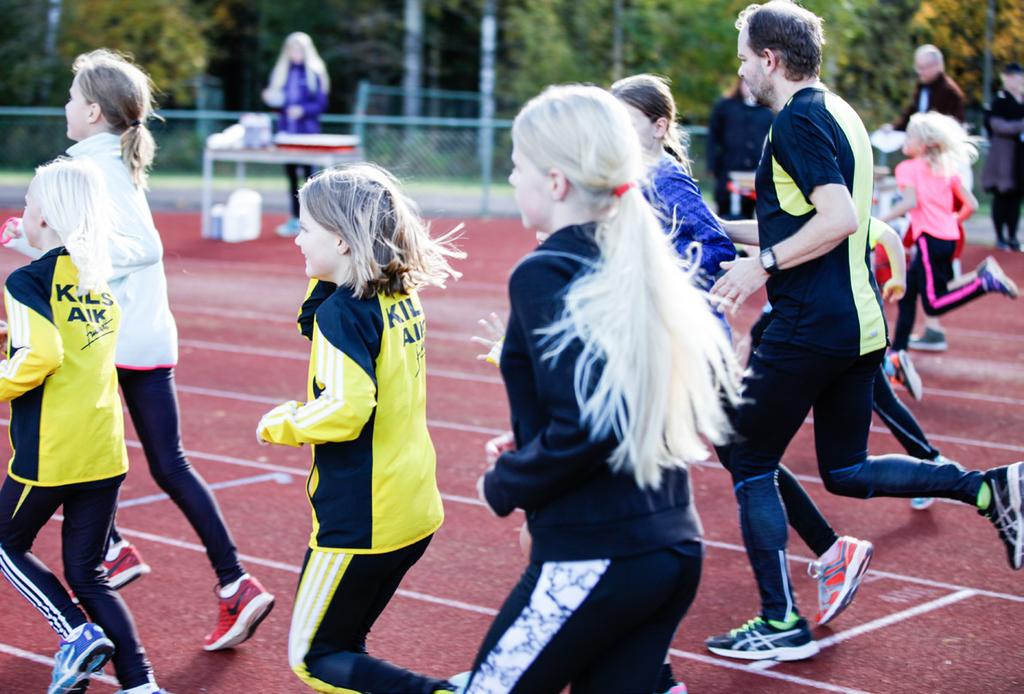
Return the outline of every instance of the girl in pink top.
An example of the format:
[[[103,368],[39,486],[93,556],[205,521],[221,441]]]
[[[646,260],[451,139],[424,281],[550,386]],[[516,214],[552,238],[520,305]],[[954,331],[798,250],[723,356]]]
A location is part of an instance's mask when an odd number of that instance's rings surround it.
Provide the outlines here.
[[[888,222],[909,212],[916,254],[908,270],[906,294],[899,303],[899,310],[890,360],[896,379],[908,384],[912,381],[919,381],[905,352],[914,323],[918,295],[927,316],[937,316],[959,307],[987,293],[998,292],[1016,299],[1018,288],[991,256],[982,261],[975,270],[954,280],[952,263],[959,235],[959,224],[978,208],[978,201],[956,173],[958,166],[977,159],[976,147],[959,124],[950,117],[933,111],[911,116],[903,151],[909,158],[896,166],[895,175],[903,200],[882,219]],[[954,212],[954,196],[964,202],[959,211]]]

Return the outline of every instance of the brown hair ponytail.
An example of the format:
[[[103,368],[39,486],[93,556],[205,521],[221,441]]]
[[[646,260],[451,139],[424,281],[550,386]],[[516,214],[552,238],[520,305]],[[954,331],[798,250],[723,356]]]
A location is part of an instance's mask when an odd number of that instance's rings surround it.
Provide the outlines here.
[[[121,136],[122,158],[134,182],[139,188],[146,189],[148,173],[155,156],[156,144],[146,124],[155,107],[152,95],[154,87],[148,75],[124,56],[106,49],[100,49],[78,56],[73,65],[76,81],[87,102],[97,103],[112,132]]]

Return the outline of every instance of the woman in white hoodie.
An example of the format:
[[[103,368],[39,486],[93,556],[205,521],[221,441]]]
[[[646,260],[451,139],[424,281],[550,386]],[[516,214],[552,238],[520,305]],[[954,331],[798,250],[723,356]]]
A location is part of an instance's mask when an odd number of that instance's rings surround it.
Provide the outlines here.
[[[102,49],[78,56],[73,65],[75,76],[65,108],[68,137],[77,142],[66,151],[73,158],[91,159],[101,170],[113,202],[109,250],[114,271],[108,283],[122,309],[123,320],[116,351],[116,364],[122,393],[156,483],[178,505],[203,542],[218,578],[219,614],[217,625],[204,641],[206,651],[228,648],[245,641],[274,605],[274,597],[243,570],[232,538],[210,489],[186,458],[181,442],[174,370],[178,358],[176,325],[169,308],[161,240],[146,199],[147,172],[154,158],[155,142],[145,123],[154,109],[151,81],[144,71],[114,52]],[[112,588],[118,588],[150,571],[135,547],[122,538],[114,526],[104,562]],[[14,238],[7,246],[33,255],[24,238]]]

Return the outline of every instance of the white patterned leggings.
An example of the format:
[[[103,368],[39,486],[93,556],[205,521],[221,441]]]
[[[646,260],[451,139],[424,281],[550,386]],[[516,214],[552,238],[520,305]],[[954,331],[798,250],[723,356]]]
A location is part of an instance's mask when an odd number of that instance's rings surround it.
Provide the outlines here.
[[[701,571],[700,544],[690,543],[634,557],[530,564],[504,604],[478,652],[466,694],[496,694],[510,692],[557,693],[570,684],[572,694],[591,692],[653,692],[665,657],[677,627],[695,597]]]

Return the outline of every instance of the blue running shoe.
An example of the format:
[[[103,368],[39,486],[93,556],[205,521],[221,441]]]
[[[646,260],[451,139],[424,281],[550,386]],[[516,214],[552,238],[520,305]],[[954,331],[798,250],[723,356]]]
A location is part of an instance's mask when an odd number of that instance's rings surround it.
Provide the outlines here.
[[[772,659],[782,661],[793,661],[807,659],[819,653],[819,646],[813,641],[807,621],[801,617],[789,627],[775,627],[758,615],[740,627],[720,636],[711,637],[705,640],[706,648],[716,655],[747,660],[759,660]]]
[[[1009,278],[995,259],[989,256],[979,265],[977,274],[986,292],[1003,294],[1012,299],[1017,299],[1019,295],[1019,290],[1015,282]]]
[[[102,668],[114,653],[114,646],[99,626],[91,623],[86,623],[72,631],[66,639],[62,639],[60,647],[54,658],[54,664],[52,680],[46,694],[68,694]]]
[[[1007,552],[1007,559],[1012,569],[1019,570],[1024,567],[1024,460],[1011,465],[992,469],[985,473],[985,481],[990,486],[992,500],[988,508],[977,512],[988,518],[995,526]]]

